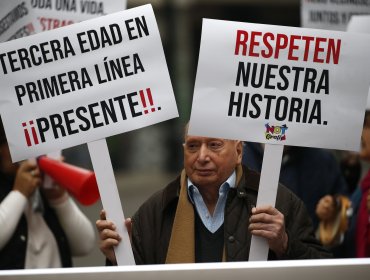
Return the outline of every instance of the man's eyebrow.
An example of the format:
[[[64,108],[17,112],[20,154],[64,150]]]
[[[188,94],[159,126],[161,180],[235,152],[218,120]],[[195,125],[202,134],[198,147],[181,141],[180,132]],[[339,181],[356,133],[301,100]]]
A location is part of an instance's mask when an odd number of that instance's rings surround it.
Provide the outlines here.
[[[224,141],[222,142],[231,141],[235,141],[233,140],[226,139],[220,138],[210,138],[210,141]]]

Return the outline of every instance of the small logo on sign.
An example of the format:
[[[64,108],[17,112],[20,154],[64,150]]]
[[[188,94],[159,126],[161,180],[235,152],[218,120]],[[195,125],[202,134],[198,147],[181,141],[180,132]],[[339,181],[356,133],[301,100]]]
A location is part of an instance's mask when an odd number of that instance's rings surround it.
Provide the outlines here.
[[[279,141],[285,141],[286,139],[286,131],[288,128],[285,124],[281,126],[271,126],[267,123],[268,124],[265,124],[266,129],[265,134],[266,140],[270,140],[273,139]]]

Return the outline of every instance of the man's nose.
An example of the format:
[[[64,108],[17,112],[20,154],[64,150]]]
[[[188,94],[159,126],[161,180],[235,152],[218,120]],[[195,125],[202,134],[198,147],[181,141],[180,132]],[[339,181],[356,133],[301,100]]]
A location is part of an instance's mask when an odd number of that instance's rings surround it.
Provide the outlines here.
[[[198,159],[200,161],[204,161],[209,159],[209,150],[206,143],[202,143],[202,144],[199,150]]]

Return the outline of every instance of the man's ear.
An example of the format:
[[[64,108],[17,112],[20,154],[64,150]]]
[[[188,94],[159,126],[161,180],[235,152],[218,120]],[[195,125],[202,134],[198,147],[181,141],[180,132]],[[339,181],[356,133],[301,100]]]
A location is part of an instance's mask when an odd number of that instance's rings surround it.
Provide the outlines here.
[[[243,142],[241,141],[236,141],[236,145],[237,157],[237,163],[240,164],[241,164],[242,160],[243,150]]]

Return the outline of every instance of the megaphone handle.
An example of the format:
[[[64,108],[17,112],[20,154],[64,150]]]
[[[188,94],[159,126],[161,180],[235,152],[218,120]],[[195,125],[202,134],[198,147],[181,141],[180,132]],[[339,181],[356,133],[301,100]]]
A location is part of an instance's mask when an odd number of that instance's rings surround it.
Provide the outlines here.
[[[118,232],[122,238],[122,240],[119,245],[115,248],[115,252],[118,265],[135,265],[135,262],[131,245],[127,229],[124,223],[125,219],[114,175],[107,144],[105,139],[101,139],[87,144],[95,173],[102,203],[107,215],[107,218],[113,222],[117,227]]]

